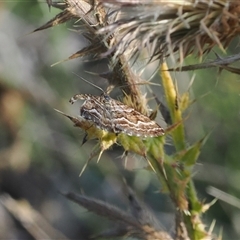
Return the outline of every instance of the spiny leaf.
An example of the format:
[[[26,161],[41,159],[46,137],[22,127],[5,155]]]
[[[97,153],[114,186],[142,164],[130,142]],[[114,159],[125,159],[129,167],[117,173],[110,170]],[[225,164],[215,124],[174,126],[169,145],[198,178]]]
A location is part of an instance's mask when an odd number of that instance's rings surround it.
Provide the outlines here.
[[[58,64],[74,59],[87,56],[91,55],[95,55],[94,58],[94,60],[97,60],[97,53],[101,53],[103,50],[102,51],[103,46],[99,44],[95,43],[97,44],[92,44],[86,47],[85,47],[82,49],[73,54],[69,57],[68,58],[57,62],[51,65],[51,67],[52,67]]]
[[[229,45],[233,38],[238,36],[240,29],[239,19],[240,13],[239,7],[240,5],[239,1],[223,0],[217,0],[211,1],[203,0],[199,1],[195,0],[182,0],[154,1],[144,0],[140,1],[104,0],[99,0],[105,5],[110,7],[109,15],[116,12],[119,13],[119,17],[114,21],[110,23],[99,31],[100,34],[111,33],[115,41],[112,41],[109,46],[109,52],[114,52],[116,58],[129,50],[129,46],[131,46],[130,58],[134,58],[134,56],[140,56],[139,51],[143,49],[148,49],[150,61],[158,59],[162,60],[165,56],[170,56],[174,62],[176,53],[180,54],[179,61],[182,64],[185,57],[194,52],[201,57],[204,53],[208,53],[216,44],[224,52],[226,47]]]
[[[142,156],[146,156],[146,148],[142,139],[142,138],[134,136],[130,136],[121,133],[120,135],[119,133],[117,140],[120,145],[123,146],[124,150],[127,151],[131,151],[138,154]]]
[[[174,158],[175,159],[178,161],[181,161],[179,162],[184,163],[185,166],[193,166],[196,162],[200,153],[200,150],[203,145],[206,141],[209,135],[208,133],[207,135],[190,147],[185,150],[178,152]]]
[[[38,28],[33,31],[34,32],[41,31],[39,30],[44,30],[48,28],[50,28],[57,25],[64,23],[75,17],[74,15],[67,10],[64,10],[64,11],[58,14],[52,19],[45,24]]]
[[[173,140],[174,140],[174,144],[177,150],[177,151],[182,150],[185,148],[185,137],[184,130],[182,122],[183,121],[182,117],[182,113],[178,105],[178,97],[175,85],[169,72],[165,71],[169,68],[168,67],[166,62],[163,62],[160,68],[160,73],[162,78],[162,82],[166,98],[167,103],[170,113],[171,119],[173,123],[173,124],[180,123],[172,132]]]
[[[106,217],[115,221],[117,221],[121,222],[125,224],[128,224],[132,226],[139,227],[139,223],[130,215],[123,212],[123,211],[116,207],[112,205],[106,203],[100,200],[81,195],[77,194],[79,195],[69,192],[71,193],[63,194],[63,195],[72,201],[82,206],[90,211],[95,213],[101,216]]]
[[[108,204],[100,200],[81,195],[77,195],[72,193],[63,194],[64,196],[87,209],[90,211],[107,218],[120,224],[117,227],[109,231],[105,231],[91,239],[94,239],[101,236],[107,238],[109,237],[126,236],[126,235],[136,237],[140,239],[163,240],[173,240],[169,234],[161,229],[161,227],[156,219],[152,214],[148,208],[139,200],[130,188],[125,187],[131,211],[131,213],[123,211],[116,207],[110,204]]]

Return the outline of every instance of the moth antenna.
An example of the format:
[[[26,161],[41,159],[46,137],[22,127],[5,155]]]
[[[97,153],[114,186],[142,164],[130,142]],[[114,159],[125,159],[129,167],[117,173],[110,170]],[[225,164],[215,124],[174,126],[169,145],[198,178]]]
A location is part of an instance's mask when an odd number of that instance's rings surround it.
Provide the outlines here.
[[[133,85],[146,85],[161,86],[160,84],[151,82],[149,81],[155,76],[153,74],[150,79],[150,80],[144,81],[142,81],[138,83],[126,84],[118,86],[120,88]],[[108,79],[109,76],[112,76],[112,73],[110,72],[98,73],[88,71],[84,71],[87,73],[92,74],[92,75],[101,77],[105,79]],[[154,73],[155,75],[156,71],[158,71],[158,67],[157,69]]]
[[[111,72],[107,71],[109,72],[99,73],[101,74],[93,72],[85,71],[85,72],[93,75],[96,76],[103,78],[107,80],[108,80],[109,86],[108,85],[106,92],[105,92],[108,96],[112,90],[113,90],[115,86],[109,83],[111,82],[109,80],[112,75],[113,75],[112,72]]]
[[[100,87],[85,79],[79,75],[73,72],[72,71],[73,74],[80,78],[87,83],[94,87],[98,89],[103,93],[105,93],[105,91]]]
[[[162,86],[160,84],[151,82],[149,81],[142,81],[138,83],[127,84],[119,86],[119,88],[120,88],[133,85],[149,85],[158,86]]]
[[[122,88],[133,85],[149,85],[160,86],[160,84],[154,83],[147,81],[141,81],[143,82],[129,84],[125,84],[120,86],[116,86],[121,89]],[[109,95],[112,90],[113,90],[115,86],[113,85],[109,85],[107,89],[106,93]]]
[[[77,74],[73,72],[73,74],[74,74],[79,77],[84,81],[98,89],[104,93],[107,93],[105,94],[109,95],[112,90],[113,90],[115,86],[113,85],[109,85],[106,91],[106,92],[103,89],[96,85],[90,82]],[[151,81],[142,81],[138,83],[126,84],[120,86],[116,86],[120,88],[120,89],[125,87],[127,87],[125,86],[138,85],[147,85],[160,86],[160,84],[149,82]],[[93,75],[102,77],[103,78],[108,79],[107,76],[108,75],[112,74],[109,72],[106,73],[106,76],[104,76],[100,74],[92,72],[86,71],[85,72]]]

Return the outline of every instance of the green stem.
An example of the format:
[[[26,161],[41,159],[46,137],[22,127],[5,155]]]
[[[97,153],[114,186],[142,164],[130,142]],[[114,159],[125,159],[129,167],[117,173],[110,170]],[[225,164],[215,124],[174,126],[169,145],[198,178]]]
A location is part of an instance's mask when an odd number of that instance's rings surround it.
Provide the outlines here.
[[[161,70],[160,68],[162,79],[162,83],[164,90],[167,103],[170,113],[172,121],[174,124],[183,122],[182,121],[182,115],[178,105],[178,98],[175,86],[169,72],[167,71],[168,67],[166,63],[164,62],[161,66]],[[183,150],[185,147],[185,140],[183,124],[179,124],[172,132],[173,141],[177,151]]]

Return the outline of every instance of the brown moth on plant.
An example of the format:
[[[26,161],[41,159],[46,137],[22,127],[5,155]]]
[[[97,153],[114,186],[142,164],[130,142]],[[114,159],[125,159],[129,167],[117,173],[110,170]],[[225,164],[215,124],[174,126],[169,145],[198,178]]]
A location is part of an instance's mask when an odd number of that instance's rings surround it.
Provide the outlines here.
[[[81,77],[82,80],[95,87],[103,93],[99,97],[91,94],[76,94],[68,101],[72,104],[78,100],[85,100],[80,109],[80,116],[86,120],[92,122],[96,127],[101,129],[105,131],[114,133],[117,135],[121,133],[125,134],[129,136],[133,136],[145,138],[150,137],[156,137],[164,135],[164,129],[154,121],[147,116],[143,114],[131,107],[123,103],[112,98],[105,92],[101,88],[90,82]]]
[[[158,125],[155,121],[151,120],[149,117],[144,115],[132,108],[126,105],[121,102],[111,98],[110,96],[104,93],[99,96],[95,96],[90,94],[77,94],[73,96],[70,100],[71,103],[73,103],[79,99],[85,100],[80,109],[80,116],[87,120],[92,121],[95,125],[101,129],[118,134],[122,133],[126,134],[130,136],[134,136],[146,138],[147,137],[156,137],[164,135],[164,131],[162,127]]]
[[[162,137],[165,133],[162,127],[159,125],[149,117],[143,114],[131,107],[123,103],[112,98],[99,87],[88,81],[82,78],[86,82],[102,91],[102,95],[98,96],[89,94],[76,94],[68,101],[72,104],[78,100],[84,100],[84,101],[80,108],[80,115],[77,117],[72,117],[57,110],[57,111],[70,119],[74,123],[76,127],[79,127],[85,131],[85,135],[83,139],[83,143],[90,139],[97,138],[99,141],[95,150],[91,154],[81,173],[81,175],[88,163],[94,156],[98,155],[98,161],[105,150],[109,149],[112,145],[116,143],[122,146],[126,153],[130,151],[134,152],[145,158],[153,169],[151,164],[147,158],[147,147],[145,144],[145,138],[155,138]]]

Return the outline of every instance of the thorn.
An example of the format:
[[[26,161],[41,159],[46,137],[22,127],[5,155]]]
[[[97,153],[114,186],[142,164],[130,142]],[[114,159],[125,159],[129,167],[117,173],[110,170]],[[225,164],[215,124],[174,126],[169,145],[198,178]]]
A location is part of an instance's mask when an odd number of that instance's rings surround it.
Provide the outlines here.
[[[84,165],[79,175],[79,177],[81,177],[87,166],[90,161],[90,159],[88,159],[86,163]]]
[[[87,166],[90,161],[91,160],[97,155],[99,150],[99,146],[97,144],[97,149],[96,151],[92,151],[90,156],[87,161],[84,165],[79,175],[80,178],[81,176],[85,170]],[[101,150],[101,151],[97,160],[97,164],[98,163],[100,159],[102,154],[104,151],[105,150]]]
[[[97,162],[98,164],[99,162],[103,152],[105,151],[103,150],[101,150],[98,157]]]
[[[81,177],[87,166],[92,158],[93,157],[89,157],[85,164],[84,165],[79,175],[79,177]]]
[[[83,138],[81,146],[82,146],[86,143],[88,139],[87,140],[88,134],[86,132]]]
[[[90,156],[84,165],[79,175],[79,177],[81,177],[87,166],[90,161],[97,155],[97,150],[96,152],[92,152]]]
[[[67,61],[71,59],[68,58],[67,59],[61,60],[50,65],[50,67],[53,67],[59,64]]]
[[[67,115],[61,111],[57,109],[54,108],[55,111],[63,115],[68,117],[68,115]]]
[[[50,12],[52,4],[52,0],[46,0],[49,10],[49,12]]]
[[[123,152],[122,159],[124,156],[124,167],[126,170],[127,163],[128,157],[127,159],[128,155],[128,151],[124,151],[124,154]]]
[[[155,174],[156,172],[153,166],[149,160],[145,155],[144,157],[147,161],[149,165],[152,169]]]
[[[163,162],[161,163],[163,174],[166,180],[168,180],[166,172],[164,166]]]
[[[213,51],[217,59],[218,60],[222,60],[223,59],[217,52]]]

